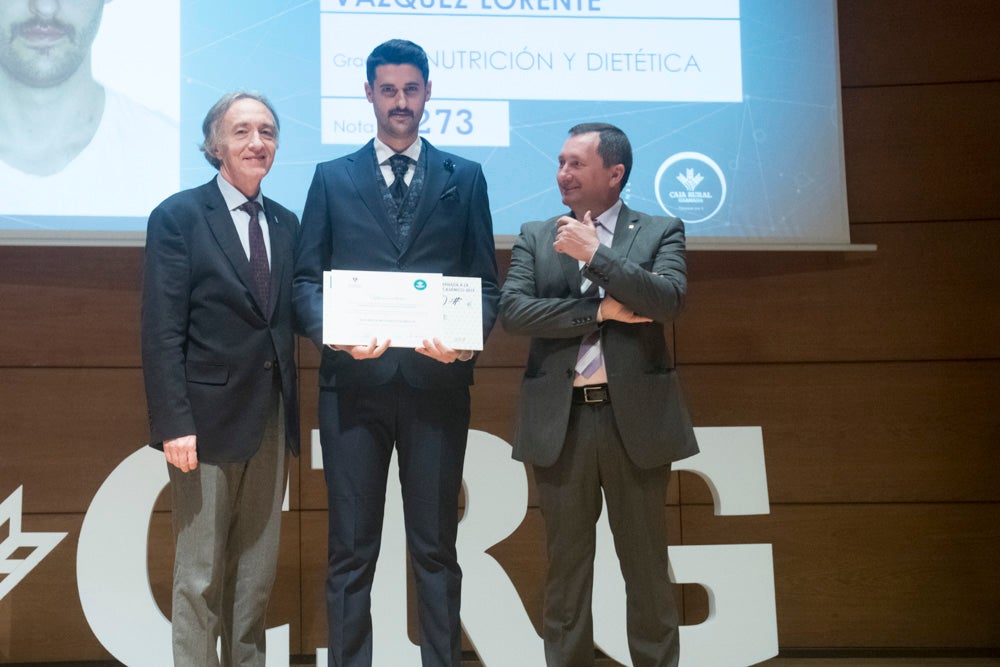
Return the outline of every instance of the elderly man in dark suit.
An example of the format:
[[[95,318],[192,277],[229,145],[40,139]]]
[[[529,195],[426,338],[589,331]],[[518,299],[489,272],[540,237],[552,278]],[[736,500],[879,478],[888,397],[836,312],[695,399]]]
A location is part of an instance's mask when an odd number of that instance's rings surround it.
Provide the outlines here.
[[[664,337],[663,326],[672,322],[682,310],[686,288],[684,228],[680,219],[651,216],[631,210],[619,199],[633,164],[630,144],[621,129],[600,122],[574,126],[560,153],[557,181],[568,214],[524,225],[512,251],[511,266],[501,294],[500,319],[507,332],[533,336],[521,393],[513,458],[532,464],[546,530],[549,566],[543,613],[543,637],[548,667],[586,667],[595,661],[591,607],[596,523],[602,509],[602,489],[626,587],[628,641],[634,667],[676,666],[678,661],[678,618],[668,574],[665,497],[671,462],[697,453],[697,444]]]
[[[176,666],[220,665],[216,644],[221,635],[222,665],[265,665],[265,611],[275,575],[289,449],[297,455],[299,445],[291,286],[298,220],[292,212],[261,194],[260,183],[272,165],[278,142],[279,122],[269,102],[261,95],[239,92],[222,96],[205,117],[203,152],[220,173],[205,185],[170,196],[150,214],[147,231],[142,308],[142,358],[153,448],[163,449],[169,470],[176,549],[173,590],[173,647]]]
[[[406,40],[391,40],[375,48],[367,60],[366,94],[376,115],[377,137],[353,154],[318,165],[305,205],[294,283],[295,305],[309,336],[321,350],[319,422],[329,505],[329,563],[327,585],[330,666],[372,665],[371,587],[380,546],[387,475],[393,449],[398,452],[407,541],[419,600],[420,647],[423,665],[459,666],[461,655],[460,600],[461,573],[456,554],[458,503],[470,415],[470,386],[473,378],[473,351],[452,349],[432,338],[413,350],[391,346],[391,340],[377,338],[366,345],[331,348],[322,347],[322,272],[333,269],[440,273],[481,278],[483,341],[493,327],[499,295],[491,217],[484,174],[478,164],[440,151],[418,135],[419,123],[431,92],[426,55],[421,47]]]

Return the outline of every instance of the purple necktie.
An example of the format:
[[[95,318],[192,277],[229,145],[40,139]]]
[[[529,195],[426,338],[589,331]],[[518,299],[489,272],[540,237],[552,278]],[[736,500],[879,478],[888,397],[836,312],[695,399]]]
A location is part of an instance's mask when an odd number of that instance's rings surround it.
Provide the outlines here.
[[[255,200],[249,200],[238,207],[249,215],[249,236],[250,256],[249,261],[255,285],[262,310],[266,313],[268,308],[270,281],[270,272],[265,244],[262,230],[259,220],[260,204]]]
[[[603,358],[600,342],[600,329],[588,334],[583,337],[578,353],[578,357],[575,367],[575,371],[585,378],[589,378],[602,366]],[[598,286],[587,278],[583,276],[581,271],[581,297],[587,298],[599,295]],[[605,246],[609,246],[611,242],[611,232],[600,223],[595,221],[599,241]]]
[[[576,372],[586,378],[591,377],[600,367],[602,363],[602,353],[600,344],[600,329],[583,336],[578,352],[578,357],[575,367]],[[599,295],[597,285],[584,278],[584,283],[589,283],[582,293],[582,297],[586,298]]]

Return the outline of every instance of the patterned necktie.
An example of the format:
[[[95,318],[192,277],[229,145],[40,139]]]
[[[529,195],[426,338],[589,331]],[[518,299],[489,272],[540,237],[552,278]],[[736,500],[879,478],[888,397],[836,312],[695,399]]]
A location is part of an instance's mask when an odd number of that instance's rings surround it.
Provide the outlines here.
[[[600,329],[583,336],[578,352],[578,357],[575,367],[576,372],[586,378],[591,377],[600,367],[602,363],[602,351],[600,345]],[[583,298],[599,296],[598,286],[586,278],[582,278],[581,289]]]
[[[599,329],[584,336],[581,342],[575,367],[575,371],[585,378],[589,378],[603,365],[603,356],[600,341],[600,331]],[[583,276],[581,268],[581,297],[588,298],[599,296],[598,286],[589,279]],[[606,246],[610,246],[611,240],[611,232],[600,223],[595,221],[595,225],[599,241]]]
[[[395,179],[390,186],[390,191],[398,209],[400,208],[405,197],[408,187],[405,181],[405,176],[408,170],[411,159],[405,155],[396,153],[389,158],[390,166]]]
[[[249,261],[259,300],[263,310],[267,313],[270,285],[270,272],[263,234],[259,219],[259,213],[262,209],[259,203],[255,200],[248,200],[238,207],[249,215],[249,234],[250,256]]]

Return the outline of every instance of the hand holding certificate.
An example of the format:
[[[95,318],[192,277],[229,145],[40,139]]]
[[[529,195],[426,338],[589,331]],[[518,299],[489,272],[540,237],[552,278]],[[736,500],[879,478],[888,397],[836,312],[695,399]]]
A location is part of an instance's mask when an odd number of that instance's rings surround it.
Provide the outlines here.
[[[381,343],[389,339],[391,347],[419,348],[427,340],[439,339],[442,344],[454,349],[482,350],[482,319],[481,284],[480,278],[446,277],[436,273],[415,273],[336,270],[324,272],[323,344],[348,346],[369,345],[374,338]]]

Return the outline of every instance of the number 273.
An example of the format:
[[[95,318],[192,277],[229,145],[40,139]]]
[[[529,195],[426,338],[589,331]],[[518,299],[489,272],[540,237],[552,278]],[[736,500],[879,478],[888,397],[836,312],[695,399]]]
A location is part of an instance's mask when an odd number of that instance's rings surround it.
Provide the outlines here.
[[[433,113],[434,119],[439,125],[431,127],[431,112],[425,109],[420,122],[420,134],[429,134],[446,135],[450,130],[462,135],[472,134],[474,127],[472,121],[472,112],[467,109],[461,109],[453,110],[449,108],[438,108]]]

